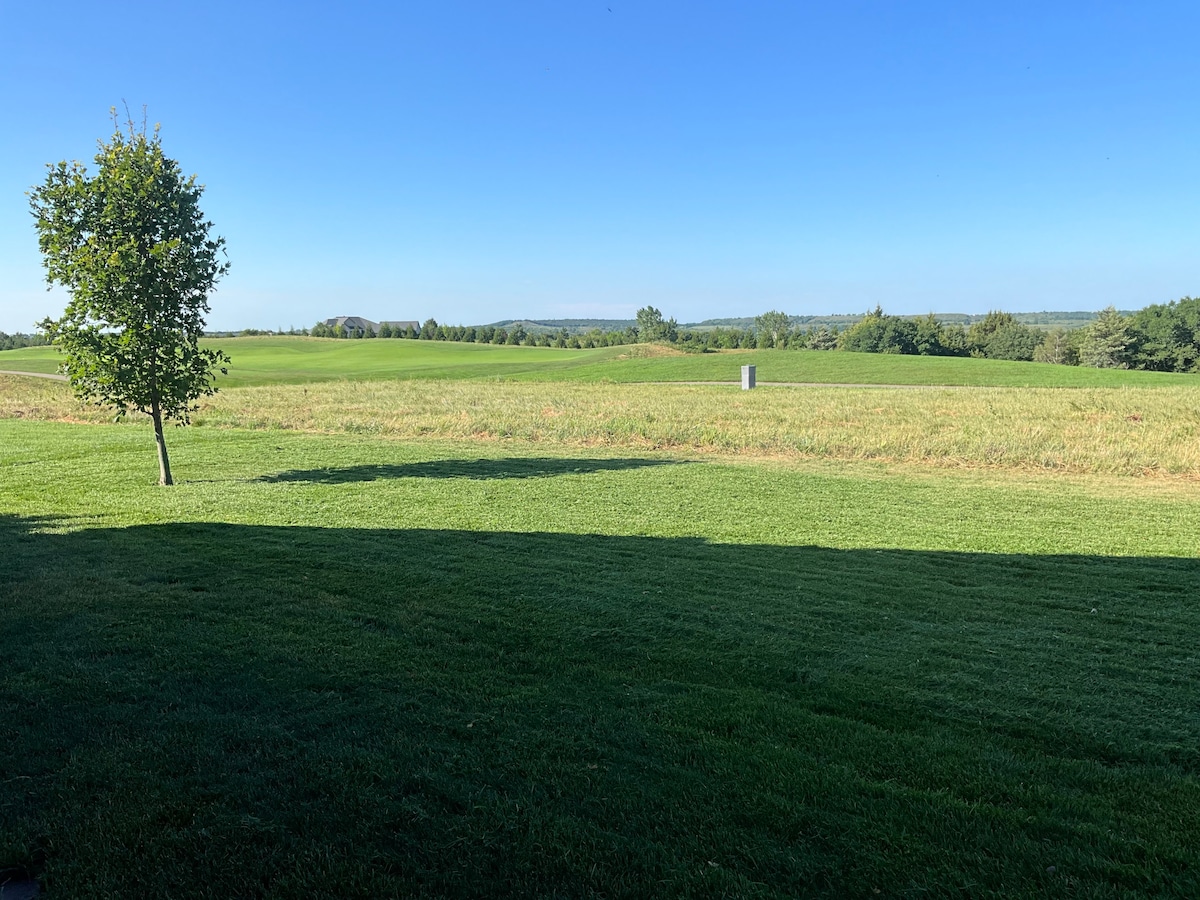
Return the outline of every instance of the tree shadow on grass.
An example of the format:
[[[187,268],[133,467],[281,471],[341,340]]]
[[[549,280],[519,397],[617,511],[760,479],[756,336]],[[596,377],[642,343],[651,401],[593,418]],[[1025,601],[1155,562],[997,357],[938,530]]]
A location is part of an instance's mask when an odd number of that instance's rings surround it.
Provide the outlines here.
[[[699,539],[410,529],[313,528],[184,523],[43,533],[44,521],[0,515],[5,568],[0,594],[0,868],[35,869],[63,896],[304,896],[318,880],[340,896],[862,896],[971,891],[999,895],[1187,895],[1200,801],[1200,686],[1192,650],[1200,621],[1200,561],[1186,559],[1037,556],[716,544]],[[1047,860],[1072,878],[1069,885],[1046,873]]]
[[[457,459],[438,460],[406,464],[370,464],[286,471],[259,477],[256,481],[269,483],[300,482],[334,484],[405,478],[422,478],[445,479],[459,478],[475,480],[539,478],[670,465],[687,464],[682,460],[638,458],[580,459],[558,458],[515,458],[469,460]]]

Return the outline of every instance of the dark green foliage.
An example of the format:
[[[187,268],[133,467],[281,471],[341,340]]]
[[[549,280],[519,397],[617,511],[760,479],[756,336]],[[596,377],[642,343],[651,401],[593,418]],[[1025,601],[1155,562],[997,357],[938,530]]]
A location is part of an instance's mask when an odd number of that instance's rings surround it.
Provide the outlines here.
[[[961,326],[953,325],[946,326],[931,313],[925,317],[917,320],[914,341],[915,350],[919,355],[936,356],[966,356],[966,336]]]
[[[648,306],[638,310],[637,315],[637,330],[638,340],[642,342],[649,342],[662,341],[673,342],[677,340],[678,334],[678,326],[674,318],[664,320],[661,311],[652,306]]]
[[[1096,320],[1084,329],[1079,343],[1079,361],[1081,365],[1098,368],[1128,368],[1130,360],[1129,350],[1132,339],[1128,322],[1114,307],[1110,306],[1101,312]]]
[[[967,332],[966,340],[967,348],[972,355],[985,358],[1028,361],[1033,359],[1035,350],[1044,341],[1044,333],[1033,327],[1020,322],[1010,312],[990,311],[982,321],[971,325]]]
[[[1153,304],[1133,314],[1128,321],[1130,336],[1130,356],[1135,367],[1155,371],[1194,372],[1200,370],[1200,298],[1185,297],[1166,304]]]
[[[43,334],[28,334],[18,333],[10,335],[0,331],[0,351],[30,347],[43,346],[50,342]]]
[[[980,348],[981,355],[989,359],[1028,361],[1032,360],[1036,349],[1044,340],[1043,333],[1029,326],[1018,323],[997,329]]]
[[[419,336],[421,340],[434,340],[437,336],[439,325],[436,319],[431,317],[424,322],[421,328]]]
[[[839,349],[855,352],[909,354],[916,354],[917,324],[908,319],[884,314],[881,307],[877,306],[874,310],[866,314],[863,319],[839,335],[838,342]]]
[[[1069,331],[1061,327],[1056,327],[1047,332],[1042,343],[1034,350],[1034,361],[1062,365],[1079,365],[1079,339],[1082,335],[1082,329],[1074,329]]]

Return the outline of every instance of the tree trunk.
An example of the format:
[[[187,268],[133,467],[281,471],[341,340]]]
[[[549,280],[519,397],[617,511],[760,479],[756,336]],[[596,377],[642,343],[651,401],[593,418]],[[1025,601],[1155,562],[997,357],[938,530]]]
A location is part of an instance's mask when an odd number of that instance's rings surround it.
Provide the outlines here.
[[[160,485],[173,485],[167,450],[163,433],[162,419],[158,402],[153,400],[151,413],[154,426],[160,471]]]

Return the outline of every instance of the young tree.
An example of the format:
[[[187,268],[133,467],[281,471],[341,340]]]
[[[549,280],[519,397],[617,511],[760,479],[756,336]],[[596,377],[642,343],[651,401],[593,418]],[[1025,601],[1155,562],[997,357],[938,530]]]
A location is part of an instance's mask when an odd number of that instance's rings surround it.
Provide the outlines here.
[[[755,328],[759,338],[759,347],[781,347],[791,330],[791,318],[784,312],[772,310],[755,317]]]
[[[677,324],[674,318],[664,320],[660,311],[652,306],[648,306],[638,310],[636,314],[638,341],[643,342],[664,341],[673,342],[677,340]]]
[[[79,162],[50,164],[45,182],[29,193],[48,284],[64,286],[72,298],[60,319],[42,321],[41,326],[65,356],[64,370],[77,397],[115,407],[119,418],[134,409],[152,417],[162,485],[173,484],[162,424],[165,418],[187,425],[200,397],[215,393],[215,372],[225,373],[229,358],[219,351],[199,348],[210,293],[229,266],[218,259],[224,248],[224,238],[209,236],[212,223],[205,220],[198,203],[203,190],[193,175],[185,179],[177,162],[164,155],[157,125],[152,134],[128,121],[128,134],[118,126],[109,142],[100,141],[94,176]]]
[[[805,348],[813,350],[831,350],[837,347],[837,334],[825,326],[817,328],[810,327],[805,335]]]
[[[1077,345],[1077,338],[1073,337],[1073,333],[1061,327],[1056,327],[1047,332],[1042,343],[1034,351],[1034,361],[1061,365],[1079,365],[1079,359]]]
[[[1101,368],[1128,368],[1129,363],[1128,350],[1131,340],[1128,322],[1112,305],[1099,312],[1097,319],[1084,329],[1079,349],[1080,365]]]

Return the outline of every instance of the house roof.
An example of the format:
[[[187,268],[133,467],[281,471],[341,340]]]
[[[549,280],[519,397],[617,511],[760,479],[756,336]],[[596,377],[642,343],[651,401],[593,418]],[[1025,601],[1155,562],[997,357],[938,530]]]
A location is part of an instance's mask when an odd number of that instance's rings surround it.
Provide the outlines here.
[[[340,316],[324,320],[327,327],[333,328],[340,325],[348,331],[355,330],[361,330],[366,331],[369,327],[372,332],[378,332],[382,325],[388,325],[392,327],[420,329],[420,323],[415,321],[384,320],[378,323],[359,316]]]

